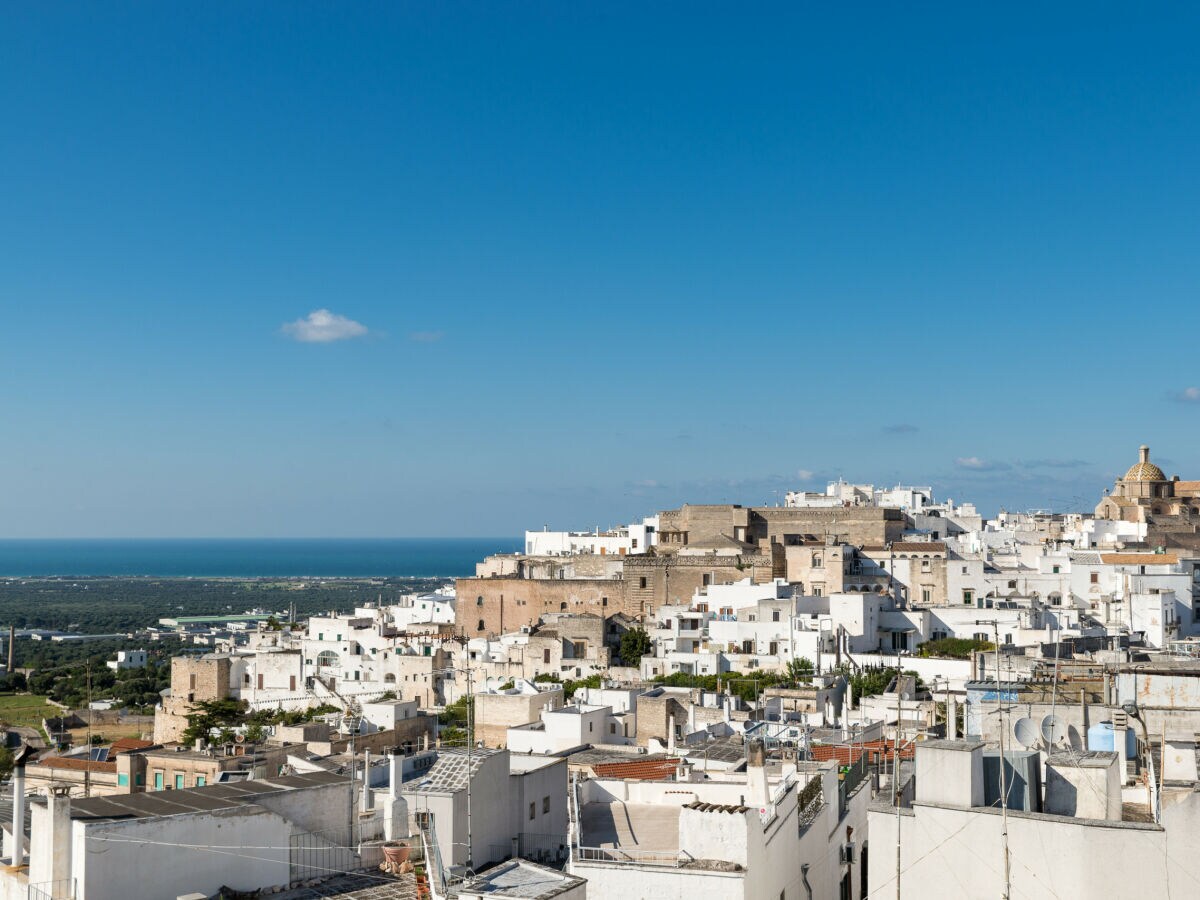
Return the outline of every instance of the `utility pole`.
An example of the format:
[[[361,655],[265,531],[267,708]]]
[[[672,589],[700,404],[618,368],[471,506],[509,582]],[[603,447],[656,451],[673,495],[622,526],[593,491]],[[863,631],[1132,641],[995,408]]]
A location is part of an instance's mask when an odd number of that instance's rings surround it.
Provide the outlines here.
[[[86,692],[88,708],[87,721],[88,755],[84,778],[85,798],[90,797],[90,771],[92,748],[92,727],[93,711],[91,707],[92,698],[91,685],[91,661],[89,656],[86,662]]]
[[[1002,818],[1002,836],[1005,878],[1002,900],[1009,900],[1011,884],[1010,859],[1008,840],[1007,819],[1007,781],[1005,767],[1003,710],[1000,678],[1000,648],[998,619],[993,619],[990,623],[985,620],[976,620],[976,624],[991,624],[994,631],[994,651],[996,655],[996,663],[995,667],[998,727],[1000,756],[999,762]]]
[[[473,727],[473,688],[472,671],[469,664],[466,671],[467,677],[467,776],[466,791],[467,813],[467,865],[470,869],[473,863],[472,814],[471,794],[472,772]]]
[[[900,900],[901,894],[901,808],[898,778],[899,774],[899,749],[901,737],[901,719],[902,711],[900,670],[897,666],[896,675],[897,716],[896,729],[894,737],[892,784],[896,819],[895,823],[896,831],[896,899]]]

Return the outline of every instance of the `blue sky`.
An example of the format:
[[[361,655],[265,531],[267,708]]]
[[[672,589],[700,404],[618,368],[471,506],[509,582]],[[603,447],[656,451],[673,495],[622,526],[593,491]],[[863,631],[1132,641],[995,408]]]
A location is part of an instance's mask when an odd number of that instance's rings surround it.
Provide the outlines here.
[[[0,143],[0,381],[0,536],[497,535],[532,527],[606,525],[687,500],[762,503],[829,477],[922,483],[990,510],[1039,506],[1087,508],[1147,441],[1167,471],[1200,478],[1200,296],[1199,74],[1194,49],[1196,7],[934,6],[735,6],[688,4],[32,4],[8,10],[0,41],[5,137]],[[317,326],[316,333],[284,328],[322,309],[359,325]]]

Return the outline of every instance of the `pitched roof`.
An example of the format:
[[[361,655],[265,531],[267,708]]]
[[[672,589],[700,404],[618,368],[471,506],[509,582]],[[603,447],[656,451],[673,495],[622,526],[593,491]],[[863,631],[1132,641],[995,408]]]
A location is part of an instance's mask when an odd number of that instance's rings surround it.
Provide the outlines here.
[[[662,780],[673,776],[679,762],[678,758],[670,757],[665,759],[649,760],[640,760],[625,762],[602,763],[594,765],[592,769],[596,776],[600,778],[611,778],[645,780]]]
[[[156,746],[154,742],[140,739],[127,737],[113,741],[110,747],[110,753],[114,754],[119,753],[147,749]]]
[[[75,757],[48,757],[39,761],[40,765],[50,768],[98,772],[116,772],[116,762],[111,762],[86,759]]]
[[[1103,563],[1113,565],[1170,565],[1177,564],[1179,560],[1177,555],[1173,554],[1141,553],[1103,553],[1099,555]]]
[[[901,541],[892,543],[891,548],[893,551],[908,552],[944,552],[946,548],[945,542],[913,542]]]

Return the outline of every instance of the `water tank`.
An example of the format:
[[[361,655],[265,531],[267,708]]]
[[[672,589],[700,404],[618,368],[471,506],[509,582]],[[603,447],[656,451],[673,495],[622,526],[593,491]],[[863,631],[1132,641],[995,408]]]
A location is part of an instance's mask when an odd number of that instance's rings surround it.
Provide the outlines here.
[[[1087,732],[1087,750],[1116,752],[1116,731],[1111,721],[1104,721],[1090,727]],[[1135,732],[1132,728],[1126,728],[1125,733],[1125,757],[1133,760],[1137,755],[1137,738]]]
[[[1114,727],[1112,721],[1104,721],[1087,728],[1087,751],[1107,751],[1111,752],[1115,750]]]

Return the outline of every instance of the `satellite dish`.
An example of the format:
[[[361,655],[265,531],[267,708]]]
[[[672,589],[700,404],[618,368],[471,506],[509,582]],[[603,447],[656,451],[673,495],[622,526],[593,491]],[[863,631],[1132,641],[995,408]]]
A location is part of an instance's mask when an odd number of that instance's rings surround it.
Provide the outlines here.
[[[1037,725],[1031,718],[1023,717],[1016,722],[1013,729],[1015,738],[1021,745],[1027,749],[1031,749],[1037,746],[1039,739],[1039,731]]]
[[[1041,720],[1041,736],[1047,746],[1058,746],[1068,738],[1068,725],[1063,719],[1056,715],[1048,715]]]
[[[1073,751],[1080,752],[1084,750],[1082,737],[1078,731],[1074,726],[1068,726],[1068,735],[1067,739],[1070,746]]]

